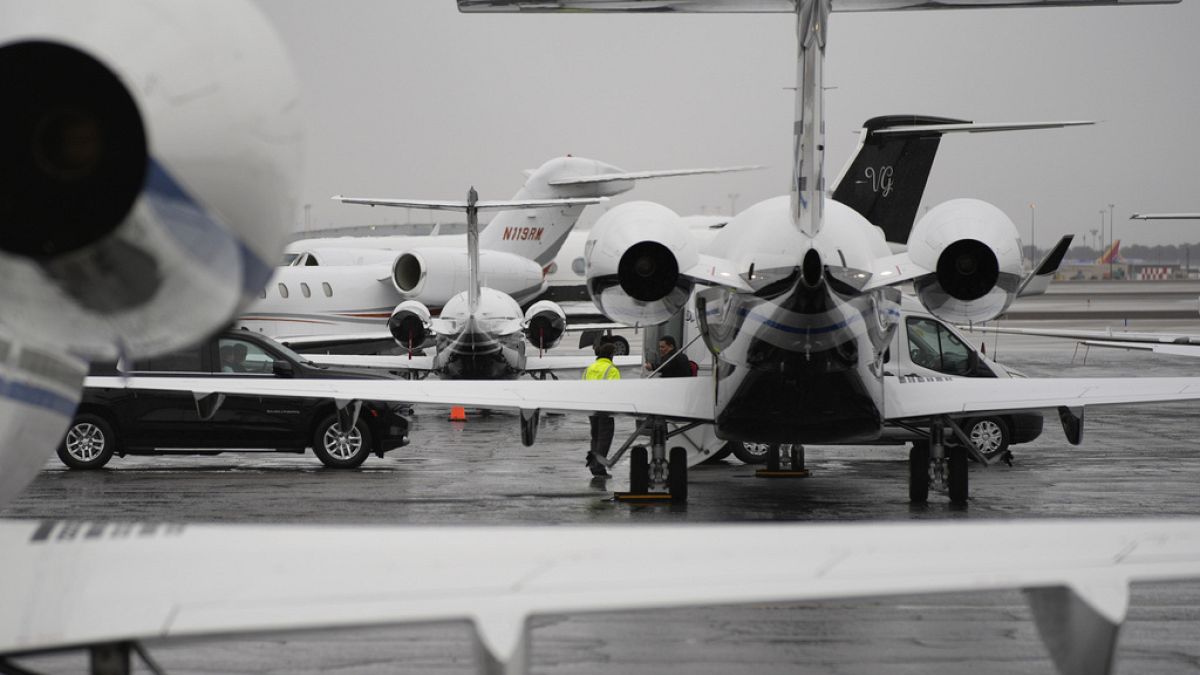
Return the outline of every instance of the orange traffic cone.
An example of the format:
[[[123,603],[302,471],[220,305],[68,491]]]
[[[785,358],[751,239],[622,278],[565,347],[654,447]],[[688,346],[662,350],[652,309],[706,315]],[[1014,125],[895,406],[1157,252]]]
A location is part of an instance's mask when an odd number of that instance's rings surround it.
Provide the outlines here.
[[[449,419],[451,421],[466,421],[467,417],[463,406],[452,406]]]

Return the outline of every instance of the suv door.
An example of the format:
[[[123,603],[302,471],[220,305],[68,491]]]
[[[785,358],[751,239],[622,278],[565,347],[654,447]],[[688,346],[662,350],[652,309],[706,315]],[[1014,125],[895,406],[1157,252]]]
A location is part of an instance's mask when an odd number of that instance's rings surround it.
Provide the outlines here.
[[[211,429],[198,418],[194,397],[189,392],[138,391],[123,401],[124,410],[117,413],[123,424],[123,442],[132,447],[206,447],[211,439]],[[163,377],[176,375],[189,376],[205,376],[209,375],[203,346],[197,346],[148,359],[136,360],[129,371],[132,375]]]
[[[213,417],[212,426],[216,443],[222,447],[242,448],[251,447],[270,448],[303,447],[309,444],[302,397],[268,397],[229,395]],[[274,378],[273,366],[277,360],[288,360],[251,336],[222,335],[216,340],[213,378]]]

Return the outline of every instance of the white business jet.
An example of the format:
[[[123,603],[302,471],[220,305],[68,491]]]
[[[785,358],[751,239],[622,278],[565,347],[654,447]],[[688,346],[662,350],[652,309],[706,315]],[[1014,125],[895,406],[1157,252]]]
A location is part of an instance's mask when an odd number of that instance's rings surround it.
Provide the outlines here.
[[[287,248],[297,256],[292,265],[280,267],[260,298],[237,319],[240,326],[279,338],[376,333],[392,325],[427,315],[436,316],[448,302],[466,290],[470,275],[466,235],[399,236],[314,238],[295,242]],[[478,275],[489,290],[509,296],[522,307],[546,291],[547,277],[555,271],[554,261],[587,205],[631,190],[639,180],[754,170],[757,166],[680,169],[629,172],[597,160],[568,156],[553,158],[527,174],[526,182],[510,202],[514,205],[532,200],[550,205],[537,208],[503,207],[479,233]],[[431,208],[428,201],[335,196],[342,203],[384,207]],[[397,317],[402,302],[406,313]]]

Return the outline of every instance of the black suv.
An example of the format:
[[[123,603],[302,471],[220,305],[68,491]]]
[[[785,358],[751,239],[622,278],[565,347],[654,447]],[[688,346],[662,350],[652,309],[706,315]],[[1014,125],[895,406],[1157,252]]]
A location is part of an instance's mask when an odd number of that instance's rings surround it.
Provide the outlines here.
[[[260,449],[301,453],[311,445],[316,456],[329,468],[355,468],[372,452],[381,457],[387,451],[407,444],[408,422],[400,413],[400,405],[380,402],[363,402],[354,429],[342,430],[333,400],[309,397],[269,397],[230,395],[198,402],[192,393],[85,387],[81,403],[57,453],[63,463],[75,469],[94,469],[104,466],[114,454],[155,454],[158,448],[189,449],[185,454],[218,454],[223,448]],[[129,374],[166,377],[177,376],[223,378],[367,378],[400,379],[377,371],[324,367],[263,336],[239,329],[220,333],[195,347],[132,363]],[[91,375],[118,375],[116,365],[94,364]]]

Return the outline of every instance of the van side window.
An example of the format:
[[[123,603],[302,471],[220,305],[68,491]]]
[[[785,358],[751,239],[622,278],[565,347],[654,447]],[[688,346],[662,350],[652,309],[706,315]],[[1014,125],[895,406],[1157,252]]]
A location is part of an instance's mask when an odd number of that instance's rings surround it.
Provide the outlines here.
[[[202,363],[201,348],[193,347],[188,349],[156,356],[149,359],[140,359],[134,362],[131,370],[135,371],[164,372],[186,372],[197,373],[202,372]]]
[[[910,358],[915,365],[951,375],[970,376],[970,349],[941,323],[929,319],[910,317],[906,324]]]

